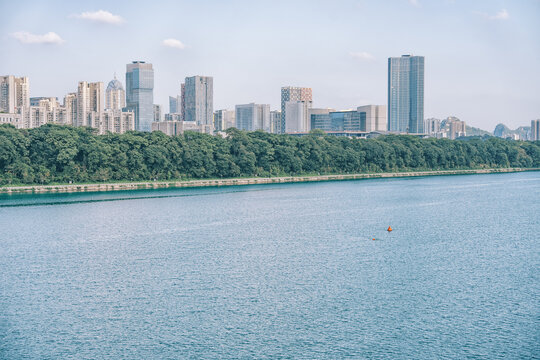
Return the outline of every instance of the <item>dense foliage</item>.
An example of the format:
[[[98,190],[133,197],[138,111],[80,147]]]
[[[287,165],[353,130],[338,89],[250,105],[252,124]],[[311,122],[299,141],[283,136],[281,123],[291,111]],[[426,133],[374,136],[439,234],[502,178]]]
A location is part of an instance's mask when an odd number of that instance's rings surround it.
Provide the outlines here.
[[[45,184],[53,182],[99,182],[129,180],[204,178],[228,178],[232,177],[351,173],[391,171],[510,167],[540,167],[540,142],[527,142],[511,141],[494,138],[477,138],[455,141],[444,139],[421,139],[410,136],[382,136],[376,139],[355,139],[327,136],[317,130],[308,136],[298,137],[257,132],[245,132],[230,128],[226,138],[187,131],[183,136],[170,137],[160,132],[96,135],[92,129],[49,125],[27,130],[18,130],[10,125],[0,125],[0,184]]]

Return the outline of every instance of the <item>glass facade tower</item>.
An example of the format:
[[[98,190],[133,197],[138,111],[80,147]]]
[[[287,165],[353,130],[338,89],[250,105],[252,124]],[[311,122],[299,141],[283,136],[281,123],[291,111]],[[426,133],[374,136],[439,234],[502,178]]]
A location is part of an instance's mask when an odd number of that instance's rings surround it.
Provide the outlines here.
[[[388,59],[388,131],[404,133],[424,133],[424,56],[419,56],[405,55]]]
[[[126,105],[127,109],[135,113],[135,129],[139,131],[151,131],[151,125],[154,119],[153,93],[154,81],[154,73],[152,65],[143,61],[133,61],[132,64],[127,64],[126,69]]]
[[[213,77],[204,76],[185,77],[184,98],[185,96],[184,105],[185,109],[184,110],[185,121],[195,121],[199,125],[205,125],[213,127]]]

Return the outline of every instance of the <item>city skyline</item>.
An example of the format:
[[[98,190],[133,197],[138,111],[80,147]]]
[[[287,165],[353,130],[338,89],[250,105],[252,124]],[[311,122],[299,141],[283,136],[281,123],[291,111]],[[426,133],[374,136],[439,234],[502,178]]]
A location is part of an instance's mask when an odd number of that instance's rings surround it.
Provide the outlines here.
[[[314,107],[353,109],[361,105],[386,103],[387,58],[404,54],[421,54],[427,58],[425,93],[425,118],[454,115],[473,126],[489,129],[502,122],[514,128],[539,117],[540,105],[534,91],[540,72],[534,65],[540,57],[539,35],[534,30],[540,3],[531,1],[518,2],[494,2],[482,1],[471,4],[461,1],[395,1],[381,3],[366,1],[338,1],[341,20],[333,20],[336,2],[311,2],[293,1],[288,8],[283,2],[253,4],[246,2],[168,3],[142,11],[126,2],[109,3],[98,1],[89,6],[60,1],[40,5],[27,1],[0,4],[2,12],[10,15],[0,26],[0,46],[10,55],[0,59],[2,73],[31,77],[31,96],[60,97],[76,90],[77,81],[108,82],[114,73],[122,74],[126,63],[139,58],[155,65],[155,103],[167,108],[168,96],[178,94],[181,83],[186,76],[201,74],[214,77],[214,109],[233,108],[235,104],[266,103],[276,110],[281,101],[276,89],[287,85],[311,87],[314,92]],[[215,19],[239,14],[248,20],[242,23],[226,22],[218,30]],[[290,23],[290,30],[296,30],[296,39],[278,26],[283,21]],[[204,24],[198,23],[190,15],[202,12],[209,16]],[[155,19],[145,26],[144,14]],[[295,10],[303,9],[299,16]]]

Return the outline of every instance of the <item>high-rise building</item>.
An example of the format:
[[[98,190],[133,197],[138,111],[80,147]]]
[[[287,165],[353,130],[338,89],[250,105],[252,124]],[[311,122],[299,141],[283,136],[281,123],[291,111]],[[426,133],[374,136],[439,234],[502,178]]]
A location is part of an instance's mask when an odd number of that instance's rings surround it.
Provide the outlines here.
[[[20,111],[24,108],[27,108],[29,105],[29,96],[30,94],[28,77],[15,77],[15,83],[16,111]]]
[[[308,103],[304,101],[287,101],[285,104],[285,132],[290,133],[309,132],[311,128],[309,120],[308,107]]]
[[[32,97],[28,100],[30,101],[30,106],[40,106],[40,104],[55,104],[58,102],[58,98],[56,97]],[[46,100],[48,102],[43,103],[42,100]]]
[[[161,105],[154,104],[153,107],[153,111],[154,115],[153,118],[153,122],[160,122],[162,118],[162,116]]]
[[[365,105],[357,108],[358,113],[365,113],[365,127],[362,128],[362,131],[368,132],[379,131],[387,131],[386,105]]]
[[[403,133],[424,133],[424,56],[419,56],[404,55],[400,57],[392,57],[388,59],[388,131]]]
[[[72,125],[72,119],[66,107],[60,105],[56,97],[41,97],[39,98],[32,98],[30,106],[23,109],[21,113],[22,125],[23,128],[35,128],[50,123],[62,125]]]
[[[531,139],[532,141],[536,141],[540,140],[540,119],[536,119],[538,120],[532,120],[531,123]]]
[[[104,111],[103,95],[103,83],[101,82],[89,83],[85,81],[81,81],[78,85],[77,98],[77,117],[76,126],[92,126],[92,121],[91,119],[92,113],[100,113]]]
[[[164,121],[183,121],[181,114],[175,113],[169,113],[164,115]],[[154,128],[152,128],[153,130],[151,131],[154,131]]]
[[[153,102],[154,73],[152,64],[141,61],[134,61],[126,66],[126,104],[127,109],[134,112],[135,116],[135,126],[137,131],[151,131],[151,125],[154,119]]]
[[[123,87],[121,82],[114,76],[114,79],[110,81],[107,87],[105,97],[105,109],[118,110],[122,110],[126,105],[126,95]]]
[[[436,137],[439,132],[441,132],[441,120],[439,119],[434,118],[430,118],[425,120],[424,125],[424,132],[428,135],[434,137]]]
[[[11,113],[20,113],[24,108],[28,108],[30,106],[29,93],[29,82],[28,77],[16,77],[12,75],[7,75],[5,76],[0,76],[0,112]]]
[[[174,114],[178,113],[178,109],[180,108],[179,103],[179,98],[178,96],[174,97],[173,96],[169,96],[169,113]]]
[[[235,110],[229,110],[224,109],[218,110],[214,113],[214,126],[215,130],[222,131],[226,130],[232,127],[236,127],[235,114]]]
[[[449,116],[451,117],[446,118],[444,122],[448,132],[448,137],[451,139],[455,139],[462,136],[466,136],[466,123],[453,116]]]
[[[278,111],[271,111],[270,114],[270,123],[271,127],[270,132],[275,134],[280,133],[281,125],[281,111],[277,110]]]
[[[185,83],[181,83],[181,90],[179,106],[180,106],[179,112],[181,115],[182,120],[185,120]]]
[[[261,104],[249,103],[251,104],[236,105],[235,110],[235,115],[236,127],[240,130],[253,131],[258,130],[262,130],[270,132],[270,105],[266,104]]]
[[[0,112],[7,113],[15,113],[15,91],[14,76],[10,75],[0,77]]]
[[[77,119],[77,93],[68,93],[64,98],[64,102],[63,106],[65,107],[66,111],[66,123],[69,125],[76,125]]]
[[[281,87],[281,120],[280,129],[278,129],[278,133],[283,133],[288,132],[286,124],[287,114],[287,102],[297,103],[298,102],[305,102],[303,110],[299,110],[299,105],[288,105],[295,113],[302,113],[302,119],[297,119],[293,117],[289,116],[291,128],[304,128],[309,127],[308,109],[312,107],[312,88],[292,87]],[[308,129],[303,131],[310,131]]]
[[[213,78],[204,76],[185,77],[185,90],[184,117],[185,121],[195,121],[199,125],[204,125],[213,127]]]
[[[126,112],[119,110],[108,109],[103,112],[99,114],[99,118],[93,126],[98,129],[98,134],[104,134],[108,132],[121,134],[127,131],[135,130],[135,120],[133,112]]]

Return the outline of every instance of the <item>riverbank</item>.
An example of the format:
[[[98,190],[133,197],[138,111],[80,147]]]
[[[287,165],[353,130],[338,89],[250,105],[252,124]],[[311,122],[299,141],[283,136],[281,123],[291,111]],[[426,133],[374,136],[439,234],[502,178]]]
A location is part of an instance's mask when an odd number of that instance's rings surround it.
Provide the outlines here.
[[[334,175],[299,176],[281,177],[251,178],[213,179],[201,180],[138,182],[110,183],[80,184],[48,185],[8,186],[0,187],[0,193],[46,193],[69,192],[89,192],[112,191],[146,189],[172,188],[193,187],[228,186],[305,182],[349,180],[380,178],[457,175],[476,174],[504,173],[528,171],[538,171],[540,168],[500,168],[495,169],[453,170],[427,171],[380,173],[350,174]]]

